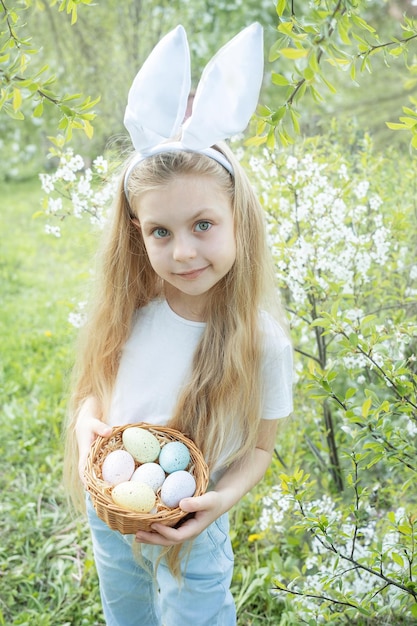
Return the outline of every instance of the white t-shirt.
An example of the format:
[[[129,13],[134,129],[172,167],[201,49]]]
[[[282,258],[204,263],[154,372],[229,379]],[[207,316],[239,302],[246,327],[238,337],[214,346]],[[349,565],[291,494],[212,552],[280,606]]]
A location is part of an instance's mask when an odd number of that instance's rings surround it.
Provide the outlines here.
[[[113,426],[143,421],[154,425],[165,425],[170,419],[182,386],[187,382],[191,369],[194,352],[205,328],[205,323],[192,321],[182,318],[173,311],[165,300],[155,300],[136,312],[131,334],[123,349],[113,395],[108,423]],[[267,313],[262,313],[260,317],[265,339],[263,371],[264,389],[264,407],[261,419],[275,419],[285,417],[292,412],[292,378],[293,374],[292,349],[289,340],[278,324]]]

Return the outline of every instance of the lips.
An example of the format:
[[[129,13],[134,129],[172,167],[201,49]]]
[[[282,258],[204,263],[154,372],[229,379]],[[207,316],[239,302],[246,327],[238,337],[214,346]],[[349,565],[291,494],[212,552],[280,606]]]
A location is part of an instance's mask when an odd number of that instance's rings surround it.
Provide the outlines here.
[[[197,278],[206,270],[208,266],[201,268],[178,273],[174,274],[179,277],[187,280],[191,280]]]

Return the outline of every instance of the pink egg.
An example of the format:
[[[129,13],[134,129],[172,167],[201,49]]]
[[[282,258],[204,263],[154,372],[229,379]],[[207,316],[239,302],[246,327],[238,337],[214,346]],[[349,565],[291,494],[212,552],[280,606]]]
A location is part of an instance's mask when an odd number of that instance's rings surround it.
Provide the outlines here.
[[[135,462],[131,454],[124,450],[121,449],[110,452],[106,457],[102,466],[102,476],[105,481],[113,485],[117,485],[130,479],[135,469]]]

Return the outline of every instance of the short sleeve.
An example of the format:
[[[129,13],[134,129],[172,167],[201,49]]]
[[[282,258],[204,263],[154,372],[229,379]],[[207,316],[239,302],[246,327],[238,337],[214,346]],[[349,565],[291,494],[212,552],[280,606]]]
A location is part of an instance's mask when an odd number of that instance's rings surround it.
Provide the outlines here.
[[[272,420],[287,417],[293,410],[293,352],[290,340],[279,324],[267,314],[262,313],[262,325],[264,341],[264,354],[262,368],[263,398],[263,405],[262,418]]]

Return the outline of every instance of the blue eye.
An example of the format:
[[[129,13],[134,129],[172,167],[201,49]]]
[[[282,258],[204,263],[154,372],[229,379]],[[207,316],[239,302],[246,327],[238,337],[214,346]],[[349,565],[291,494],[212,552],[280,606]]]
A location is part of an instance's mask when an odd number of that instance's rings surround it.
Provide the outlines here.
[[[157,238],[165,238],[169,235],[169,231],[167,229],[160,227],[162,228],[157,228],[153,231],[153,235]]]
[[[204,232],[208,231],[211,227],[212,225],[210,222],[206,221],[201,221],[196,224],[196,230],[199,232]]]

